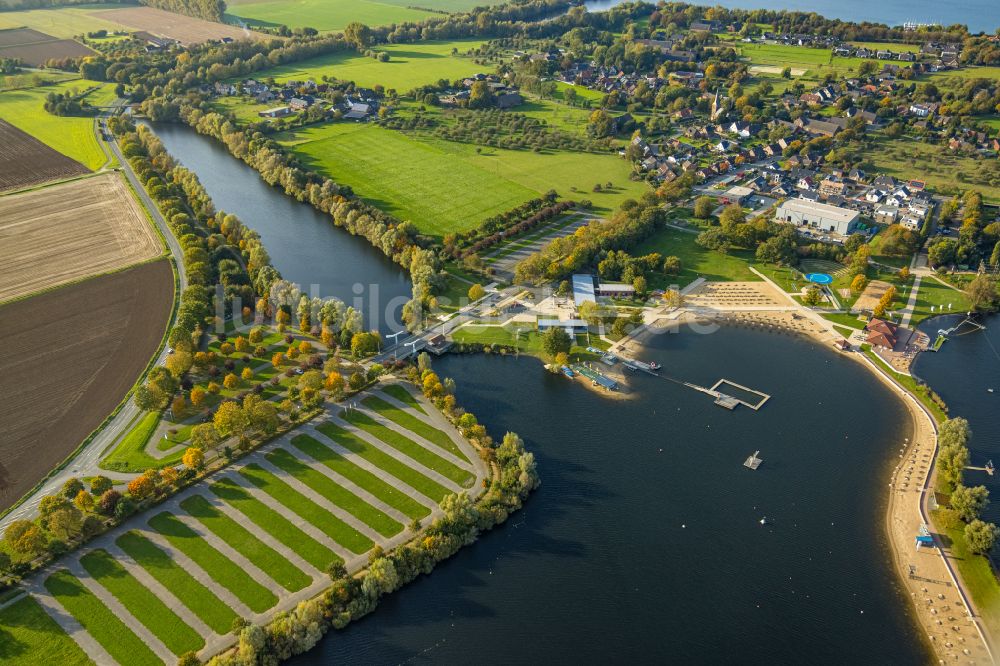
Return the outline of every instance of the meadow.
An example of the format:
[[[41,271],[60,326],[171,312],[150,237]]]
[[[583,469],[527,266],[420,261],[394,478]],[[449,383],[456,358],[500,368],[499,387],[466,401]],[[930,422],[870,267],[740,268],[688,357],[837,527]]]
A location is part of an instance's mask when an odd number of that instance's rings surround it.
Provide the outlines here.
[[[756,281],[760,279],[749,270],[749,262],[753,260],[749,252],[734,250],[727,254],[703,248],[695,242],[696,235],[668,227],[657,232],[632,251],[633,256],[640,256],[657,251],[664,256],[676,256],[681,260],[682,270],[679,276],[662,276],[656,273],[654,282],[662,280],[664,284],[654,284],[655,287],[663,287],[674,283],[684,286],[700,276],[712,281]]]
[[[354,81],[358,85],[369,87],[379,85],[402,92],[411,90],[414,86],[437,82],[441,79],[454,80],[492,69],[476,64],[471,57],[460,55],[477,48],[484,42],[474,39],[470,40],[438,41],[415,44],[398,44],[380,45],[377,50],[387,52],[390,58],[389,62],[382,62],[355,52],[344,52],[331,54],[264,70],[255,74],[258,79],[273,78],[277,81],[313,79],[318,82],[324,74],[342,80]],[[453,49],[457,49],[457,55],[452,54]]]
[[[431,12],[411,8],[407,5],[368,0],[232,0],[227,3],[226,21],[235,24],[245,24],[252,28],[287,26],[291,28],[310,27],[322,32],[339,31],[352,21],[358,21],[371,26],[385,25],[394,23],[421,21],[436,15]],[[436,3],[430,2],[425,4],[430,6]]]
[[[114,98],[114,88],[112,84],[84,81],[79,79],[36,88],[0,91],[0,117],[59,152],[79,162],[91,170],[99,169],[107,160],[94,131],[94,119],[90,117],[78,117],[56,116],[45,111],[43,107],[46,96],[51,92],[59,93],[96,87],[95,91],[87,95],[88,102],[96,106],[107,104]]]
[[[96,10],[120,8],[121,4],[94,4],[54,9],[38,9],[0,12],[0,29],[23,27],[31,28],[59,38],[69,38],[104,29],[110,32],[126,30],[124,25],[95,16],[91,13]]]
[[[485,219],[552,190],[564,197],[591,200],[598,212],[610,212],[627,198],[637,198],[648,188],[644,183],[630,181],[630,166],[616,155],[560,152],[541,153],[484,148],[427,137],[417,137],[371,125],[342,123],[308,128],[285,137],[284,143],[309,167],[335,180],[349,185],[367,201],[402,219],[412,221],[421,232],[437,236],[473,228]],[[593,193],[592,188],[598,182],[614,184],[611,192]]]

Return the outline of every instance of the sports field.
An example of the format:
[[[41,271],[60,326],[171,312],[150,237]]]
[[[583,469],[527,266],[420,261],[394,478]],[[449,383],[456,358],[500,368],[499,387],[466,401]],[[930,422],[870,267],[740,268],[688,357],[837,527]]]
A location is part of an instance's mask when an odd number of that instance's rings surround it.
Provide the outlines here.
[[[362,86],[382,85],[386,88],[405,92],[416,86],[436,82],[443,78],[449,81],[489,70],[490,68],[478,65],[471,58],[462,54],[481,45],[483,40],[454,40],[405,44],[379,45],[377,50],[387,52],[391,59],[387,62],[380,62],[372,58],[353,52],[336,53],[261,71],[255,75],[261,80],[272,76],[278,81],[311,79],[319,81],[323,75],[351,81]],[[457,55],[451,52],[457,48]]]
[[[424,233],[438,236],[475,227],[485,219],[552,190],[567,198],[592,200],[598,212],[608,213],[627,198],[637,198],[647,189],[645,183],[629,181],[630,169],[626,162],[615,155],[565,152],[539,153],[486,148],[477,153],[477,146],[426,137],[417,137],[371,125],[342,123],[309,128],[285,137],[285,143],[311,168],[351,187],[369,202],[405,220],[410,220]],[[611,192],[593,193],[592,189],[597,182],[614,184]]]
[[[409,21],[422,21],[437,14],[405,6],[369,0],[232,0],[227,3],[226,21],[237,25],[245,24],[251,27],[277,27],[283,25],[293,28],[300,27],[310,27],[323,32],[342,30],[349,22],[356,21],[372,26],[376,26]],[[433,1],[415,4],[435,5]]]
[[[86,97],[95,106],[109,103],[113,96],[113,84],[88,81],[78,79],[44,87],[0,92],[0,117],[59,152],[79,162],[91,170],[96,170],[106,162],[107,158],[98,142],[94,129],[94,119],[90,117],[62,117],[49,114],[43,107],[46,96],[50,93],[63,93],[75,90],[81,92],[89,88],[97,88]]]

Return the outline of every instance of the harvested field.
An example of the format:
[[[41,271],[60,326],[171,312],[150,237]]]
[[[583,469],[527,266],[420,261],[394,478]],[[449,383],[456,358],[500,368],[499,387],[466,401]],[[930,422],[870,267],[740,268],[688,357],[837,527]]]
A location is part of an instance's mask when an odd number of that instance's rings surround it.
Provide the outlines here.
[[[162,251],[162,245],[151,224],[119,174],[110,173],[46,188],[0,198],[0,265],[5,266],[0,278],[0,302],[96,274],[122,268],[158,256]]]
[[[61,39],[30,28],[17,28],[10,30],[0,30],[0,57],[5,58],[19,59],[32,66],[42,66],[48,59],[60,59],[91,55],[95,52],[88,47],[71,39]]]
[[[163,259],[111,275],[100,277],[0,307],[0,396],[0,420],[4,425],[4,435],[0,440],[0,509],[7,508],[71,453],[115,408],[139,376],[155,352],[168,323],[173,294],[173,278],[169,261]]]
[[[226,36],[235,40],[246,39],[271,39],[271,36],[247,30],[234,26],[207,21],[148,7],[116,9],[92,12],[90,16],[176,40],[186,46],[212,40],[220,40]]]
[[[89,173],[88,169],[78,162],[57,152],[21,130],[0,119],[0,192],[26,187],[51,181]]]

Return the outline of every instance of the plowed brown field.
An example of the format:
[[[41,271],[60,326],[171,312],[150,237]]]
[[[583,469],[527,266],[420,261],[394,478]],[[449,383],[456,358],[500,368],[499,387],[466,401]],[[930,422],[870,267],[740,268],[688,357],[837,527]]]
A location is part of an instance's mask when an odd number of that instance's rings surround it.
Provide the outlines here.
[[[115,408],[139,376],[155,352],[168,323],[173,296],[173,279],[169,261],[163,259],[107,276],[99,277],[0,307],[0,477],[0,510],[7,508],[65,459]]]
[[[236,40],[247,39],[271,39],[270,36],[228,25],[190,17],[175,13],[148,7],[137,7],[96,11],[89,13],[94,17],[179,41],[183,45],[197,44],[210,40],[220,40],[226,37]]]
[[[34,191],[0,197],[0,286],[0,302],[96,274],[125,267],[158,256],[162,251],[162,243],[120,174],[110,173]]]
[[[92,55],[94,51],[88,47],[71,39],[60,39],[32,29],[24,28],[17,28],[0,31],[0,57],[6,58],[19,59],[32,66],[43,66],[48,59],[61,59]]]
[[[88,169],[78,162],[50,148],[36,139],[0,118],[0,192],[21,188],[88,173]]]

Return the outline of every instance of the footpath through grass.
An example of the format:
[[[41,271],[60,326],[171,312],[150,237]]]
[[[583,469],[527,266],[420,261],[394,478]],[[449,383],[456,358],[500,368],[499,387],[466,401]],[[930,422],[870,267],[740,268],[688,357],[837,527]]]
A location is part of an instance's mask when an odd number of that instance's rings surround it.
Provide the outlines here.
[[[270,472],[257,465],[251,464],[243,468],[240,472],[242,476],[305,520],[309,522],[343,547],[357,554],[365,552],[374,545],[372,541],[335,515],[303,495]]]
[[[427,413],[422,405],[417,398],[404,387],[398,384],[391,384],[380,388],[383,392],[400,401],[406,404],[412,408],[422,413]]]
[[[171,545],[193,561],[212,577],[214,581],[231,592],[254,613],[261,613],[274,606],[278,600],[274,594],[217,550],[211,546],[193,530],[170,513],[164,512],[150,519],[148,524],[167,539]]]
[[[50,664],[54,666],[80,666],[93,663],[72,638],[68,636],[34,598],[27,596],[0,611],[0,662],[7,666],[36,666],[40,664]]]
[[[163,663],[141,639],[137,636],[109,609],[74,576],[67,571],[63,570],[52,574],[45,582],[45,587],[56,599],[113,658],[120,663],[132,666],[161,666]]]
[[[180,599],[200,619],[214,631],[221,635],[230,631],[233,621],[238,616],[235,612],[152,542],[136,532],[128,532],[118,538],[115,543],[162,585]]]
[[[242,513],[260,528],[322,572],[334,561],[343,561],[335,553],[296,526],[282,515],[251,495],[238,484],[230,479],[223,479],[210,486],[213,492]]]
[[[385,418],[392,421],[463,460],[469,462],[468,458],[448,434],[405,411],[373,395],[364,399],[362,403]]]
[[[279,553],[261,541],[247,529],[212,505],[208,500],[198,494],[181,501],[181,507],[227,544],[241,554],[280,585],[289,591],[294,592],[304,588],[311,582],[311,578],[293,565]]]
[[[329,447],[308,436],[302,435],[293,439],[292,444],[298,449],[358,486],[391,507],[411,518],[419,519],[429,515],[430,509],[374,474],[348,460]],[[399,525],[395,520],[389,519],[395,525]]]
[[[314,469],[285,450],[277,450],[267,455],[268,461],[292,476],[331,503],[343,509],[384,536],[390,536],[399,532],[402,527],[399,523],[338,484],[319,471]],[[371,547],[371,541],[345,523],[349,539],[346,545],[354,552],[363,552]]]
[[[188,625],[150,590],[143,585],[109,554],[103,550],[94,550],[80,558],[81,564],[99,584],[106,588],[126,609],[169,649],[176,655],[201,649],[205,644],[201,636]]]
[[[354,425],[368,432],[405,455],[429,469],[437,472],[445,477],[462,486],[468,486],[474,478],[472,474],[423,447],[407,437],[376,421],[366,414],[351,409],[341,415]]]
[[[437,503],[451,492],[450,490],[386,453],[355,434],[331,423],[327,423],[317,426],[317,430],[321,432],[339,445],[371,463]]]
[[[100,468],[115,471],[140,473],[148,469],[159,469],[169,466],[177,465],[180,461],[183,454],[183,448],[162,458],[155,458],[146,453],[145,449],[160,420],[160,414],[156,412],[149,412],[138,419],[128,433],[122,438],[109,455],[100,462]]]

